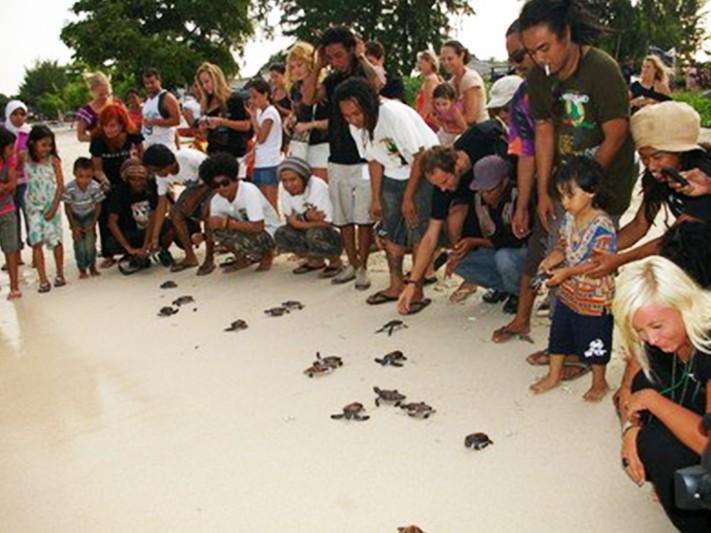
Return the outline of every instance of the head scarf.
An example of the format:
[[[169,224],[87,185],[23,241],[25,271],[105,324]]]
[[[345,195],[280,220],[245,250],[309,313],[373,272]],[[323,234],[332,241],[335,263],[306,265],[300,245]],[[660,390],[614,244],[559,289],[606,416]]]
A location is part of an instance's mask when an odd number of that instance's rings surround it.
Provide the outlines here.
[[[6,104],[5,111],[5,127],[10,131],[16,135],[19,133],[24,133],[29,134],[31,127],[26,123],[18,128],[12,122],[10,117],[17,109],[23,109],[27,114],[27,107],[21,100],[11,100]]]

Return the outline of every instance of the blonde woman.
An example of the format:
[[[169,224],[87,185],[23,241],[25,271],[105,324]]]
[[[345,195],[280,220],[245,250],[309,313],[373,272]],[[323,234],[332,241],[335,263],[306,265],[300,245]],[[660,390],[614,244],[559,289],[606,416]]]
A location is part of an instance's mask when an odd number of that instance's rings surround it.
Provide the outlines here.
[[[669,81],[670,70],[664,64],[658,56],[650,55],[643,60],[641,72],[641,79],[632,83],[630,87],[630,105],[633,112],[640,109],[645,106],[671,100],[671,91]]]
[[[673,477],[675,470],[700,463],[700,455],[709,443],[709,436],[704,433],[700,425],[703,415],[711,410],[711,293],[703,290],[679,267],[667,259],[657,256],[629,265],[619,277],[613,311],[625,348],[630,354],[628,366],[619,396],[619,407],[625,421],[622,432],[622,466],[629,477],[640,486],[646,481],[651,482],[670,520],[680,531],[711,531],[711,512],[682,511],[675,506]]]
[[[429,126],[435,131],[439,129],[433,117],[433,93],[435,88],[442,83],[442,79],[438,73],[439,69],[439,61],[435,53],[429,50],[421,51],[417,56],[417,68],[422,75],[422,82],[416,96],[415,105],[416,110]]]
[[[219,66],[207,62],[200,65],[196,73],[195,80],[201,116],[197,125],[199,130],[207,135],[207,153],[226,152],[238,158],[244,157],[247,152],[247,145],[253,134],[250,116],[239,93],[233,92],[227,83],[223,72]]]
[[[94,73],[85,73],[83,77],[89,89],[92,99],[89,103],[79,109],[76,116],[77,122],[77,128],[76,133],[78,142],[91,142],[91,133],[98,124],[98,118],[102,110],[108,105],[113,104],[112,89],[110,80],[103,72],[96,72]]]
[[[289,89],[293,112],[285,126],[291,138],[287,155],[298,157],[307,161],[311,167],[313,174],[327,181],[328,174],[327,170],[329,153],[328,134],[328,121],[329,111],[327,106],[322,102],[316,102],[311,105],[304,105],[302,95],[302,86],[304,81],[310,74],[314,67],[314,49],[311,44],[304,42],[297,42],[289,51],[287,56],[286,79]]]

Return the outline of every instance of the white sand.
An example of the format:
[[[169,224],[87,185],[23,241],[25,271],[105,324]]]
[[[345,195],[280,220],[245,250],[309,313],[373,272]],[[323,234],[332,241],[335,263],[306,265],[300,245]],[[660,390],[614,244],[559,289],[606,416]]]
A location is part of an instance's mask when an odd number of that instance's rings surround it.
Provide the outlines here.
[[[446,292],[428,291],[435,301],[429,309],[405,320],[410,327],[389,337],[373,331],[395,316],[394,306],[367,307],[353,285],[337,287],[308,275],[297,278],[288,272],[294,265],[281,258],[270,273],[241,272],[198,279],[192,270],[172,276],[160,267],[127,278],[112,269],[100,278],[79,282],[69,246],[66,261],[69,286],[38,296],[33,272],[25,266],[24,298],[15,304],[6,303],[7,277],[0,275],[0,532],[208,531],[395,532],[397,526],[416,523],[429,532],[521,531],[570,532],[660,532],[672,530],[648,487],[636,489],[619,465],[619,428],[609,398],[595,406],[580,399],[590,382],[587,377],[538,398],[528,393],[528,384],[545,370],[528,366],[523,358],[534,346],[519,341],[497,346],[489,341],[492,330],[510,319],[475,296],[465,305],[449,305]],[[438,410],[429,420],[413,420],[396,407],[374,407],[372,387],[399,388],[412,401],[425,400]],[[343,356],[346,365],[327,377],[310,379],[300,372],[312,362],[316,351]],[[355,399],[365,403],[372,418],[363,423],[331,420],[328,416]],[[196,301],[171,318],[157,318],[156,311],[181,294],[192,294]],[[270,319],[261,310],[289,299],[302,300],[306,310]],[[478,453],[464,448],[465,434],[485,430],[496,444]],[[382,368],[372,358],[398,348],[409,357],[404,368]],[[66,169],[82,150],[66,132],[58,137]],[[237,317],[248,321],[249,330],[224,334],[222,328]],[[615,359],[608,368],[611,384],[617,384],[623,363]],[[544,321],[533,332],[539,348],[548,338]],[[375,288],[386,283],[382,260],[373,275]],[[159,290],[159,284],[169,278],[178,282],[179,289]]]

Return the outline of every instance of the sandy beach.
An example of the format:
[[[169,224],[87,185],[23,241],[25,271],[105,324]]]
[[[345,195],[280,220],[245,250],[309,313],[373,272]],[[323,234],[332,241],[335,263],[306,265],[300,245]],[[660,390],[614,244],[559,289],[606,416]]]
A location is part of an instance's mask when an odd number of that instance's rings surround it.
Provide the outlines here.
[[[396,315],[394,305],[369,307],[353,285],[335,286],[312,275],[292,276],[293,263],[281,255],[270,273],[242,272],[198,278],[192,270],[172,275],[160,266],[126,278],[114,268],[97,279],[78,281],[68,232],[65,262],[69,284],[46,295],[37,295],[35,273],[25,265],[22,300],[6,303],[8,279],[3,272],[0,281],[0,532],[248,532],[395,532],[397,527],[415,523],[429,533],[508,532],[664,532],[672,529],[648,485],[638,489],[621,471],[619,455],[619,426],[609,398],[594,406],[580,398],[589,386],[589,376],[540,397],[532,397],[527,386],[545,370],[529,366],[524,359],[534,346],[520,340],[497,346],[490,341],[491,331],[509,319],[500,309],[481,302],[481,291],[459,306],[447,301],[456,280],[441,281],[429,294],[435,301],[424,313],[404,319],[408,327],[389,336],[373,332]],[[400,389],[410,401],[426,401],[438,411],[427,420],[413,419],[394,406],[375,407],[373,386]],[[343,356],[344,366],[327,376],[310,379],[302,373],[317,353]],[[63,131],[57,138],[67,181],[73,159],[88,149],[74,142],[73,132]],[[371,418],[364,422],[333,421],[330,416],[352,400],[364,403]],[[289,299],[302,301],[306,309],[271,319],[262,311]],[[157,310],[182,294],[196,299],[169,319],[156,316]],[[465,435],[484,430],[495,443],[481,452],[464,448]],[[403,368],[381,367],[373,359],[398,348],[409,358]],[[387,273],[383,258],[376,257],[372,269],[374,288],[385,284]],[[537,318],[533,334],[537,347],[544,347],[547,337],[546,321]],[[624,364],[616,353],[607,378],[616,387]],[[227,333],[222,329],[240,317],[250,325],[246,331]],[[171,278],[179,288],[162,291],[158,285]]]

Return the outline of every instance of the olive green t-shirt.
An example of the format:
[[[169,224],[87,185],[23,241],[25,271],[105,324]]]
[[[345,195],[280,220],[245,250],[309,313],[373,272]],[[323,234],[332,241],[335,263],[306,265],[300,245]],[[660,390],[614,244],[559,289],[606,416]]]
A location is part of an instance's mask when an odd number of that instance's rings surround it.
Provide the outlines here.
[[[604,139],[603,124],[613,119],[629,117],[628,89],[617,63],[607,53],[591,47],[583,56],[574,75],[564,81],[559,81],[556,76],[547,77],[541,68],[532,69],[528,76],[528,86],[531,114],[535,120],[553,119],[555,131],[555,164],[558,165],[574,155],[588,155],[593,157]],[[634,145],[630,132],[605,173],[605,188],[612,198],[607,210],[611,215],[621,215],[629,206],[632,192],[638,173],[634,158]]]

